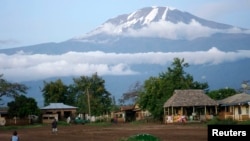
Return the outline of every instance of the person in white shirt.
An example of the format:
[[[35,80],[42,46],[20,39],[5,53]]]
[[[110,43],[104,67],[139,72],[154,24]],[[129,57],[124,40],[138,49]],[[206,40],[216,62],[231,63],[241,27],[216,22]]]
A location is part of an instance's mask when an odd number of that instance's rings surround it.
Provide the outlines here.
[[[17,135],[17,131],[14,131],[12,137],[11,136],[11,141],[20,141],[19,138],[18,133]]]

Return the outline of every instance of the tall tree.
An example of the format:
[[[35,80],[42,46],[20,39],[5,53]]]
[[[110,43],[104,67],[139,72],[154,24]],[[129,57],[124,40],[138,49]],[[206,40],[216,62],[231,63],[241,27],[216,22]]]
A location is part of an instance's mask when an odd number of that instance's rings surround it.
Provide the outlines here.
[[[44,81],[44,86],[42,90],[44,99],[44,104],[45,106],[49,104],[49,103],[53,103],[54,101],[54,103],[59,102],[67,104],[69,104],[65,102],[67,102],[68,91],[66,90],[68,90],[68,86],[63,83],[61,79],[59,79],[54,82],[52,82],[52,81],[48,83],[49,82]]]
[[[26,94],[26,92],[28,88],[26,85],[18,83],[12,83],[3,78],[3,74],[1,74],[0,77],[0,102],[1,100],[1,99],[3,96],[10,97],[14,98],[22,94]]]
[[[78,90],[76,99],[77,103],[77,105],[79,108],[79,112],[86,113],[87,113],[90,115],[102,115],[102,114],[110,112],[112,101],[111,94],[106,90],[105,85],[105,81],[95,73],[90,77],[88,76],[82,76],[79,78],[75,78],[73,79],[75,87]]]
[[[222,88],[224,89],[215,90],[208,92],[208,94],[207,95],[213,99],[218,100],[220,100],[236,94],[237,93],[235,89],[229,88]]]
[[[204,90],[208,88],[208,84],[206,83],[201,83],[194,81],[192,76],[184,71],[184,68],[189,67],[189,64],[184,62],[184,59],[174,58],[174,60],[171,66],[172,67],[168,67],[167,71],[162,73],[160,73],[158,77],[151,77],[147,80],[144,83],[144,87],[139,96],[138,102],[142,109],[147,109],[152,114],[155,119],[157,119],[161,120],[163,117],[163,106],[166,101],[167,100],[171,97],[174,91],[174,90],[179,89],[204,89]]]
[[[68,86],[68,88],[66,96],[65,104],[74,105],[72,106],[77,106],[76,103],[76,98],[77,92],[78,90],[73,86],[75,85],[71,84]]]
[[[15,116],[20,118],[24,118],[28,116],[29,115],[39,115],[40,113],[40,109],[38,108],[37,103],[34,98],[27,97],[23,95],[15,97],[15,100],[10,102],[6,105],[8,105],[8,115],[11,117],[15,117]]]
[[[119,107],[116,103],[116,100],[114,96],[112,98],[111,111],[119,111]]]

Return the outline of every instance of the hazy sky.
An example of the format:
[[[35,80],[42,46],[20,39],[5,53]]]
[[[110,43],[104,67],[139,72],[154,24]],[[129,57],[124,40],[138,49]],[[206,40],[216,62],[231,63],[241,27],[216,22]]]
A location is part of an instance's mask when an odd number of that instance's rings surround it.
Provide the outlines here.
[[[94,29],[109,19],[117,16],[121,14],[128,14],[145,7],[152,6],[167,6],[176,8],[182,11],[185,11],[205,19],[250,29],[250,0],[90,0],[92,1],[84,0],[0,0],[0,49],[28,45],[50,42],[59,42],[67,40],[76,36],[82,35]]]

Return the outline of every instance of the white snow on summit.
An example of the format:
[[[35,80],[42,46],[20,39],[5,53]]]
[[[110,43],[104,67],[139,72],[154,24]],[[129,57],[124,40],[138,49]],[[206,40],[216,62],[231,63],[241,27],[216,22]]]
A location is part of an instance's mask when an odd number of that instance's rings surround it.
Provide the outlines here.
[[[150,24],[154,19],[157,15],[158,13],[158,8],[156,7],[154,7],[151,11],[145,18],[143,25],[148,24]]]
[[[162,20],[165,20],[167,16],[168,8],[169,7],[166,7],[164,12],[162,16]]]
[[[136,13],[136,12],[133,13],[132,14],[128,16],[127,20],[128,21],[120,25],[125,28],[126,28],[131,26],[138,22],[138,19],[132,17],[134,17]],[[139,20],[141,20],[140,18]]]
[[[155,6],[151,7],[147,7],[136,11],[129,14],[120,15],[115,18],[108,20],[99,27],[84,36],[76,37],[72,40],[84,41],[99,42],[106,42],[105,35],[118,36],[143,37],[156,37],[176,40],[181,39],[185,39],[190,40],[201,37],[207,37],[215,33],[250,33],[250,30],[245,30],[228,25],[223,24],[210,21],[200,18],[186,12],[183,12],[177,9],[169,7],[160,7]]]
[[[129,20],[134,17],[134,15],[137,13],[135,12],[131,13],[127,18],[127,20]]]

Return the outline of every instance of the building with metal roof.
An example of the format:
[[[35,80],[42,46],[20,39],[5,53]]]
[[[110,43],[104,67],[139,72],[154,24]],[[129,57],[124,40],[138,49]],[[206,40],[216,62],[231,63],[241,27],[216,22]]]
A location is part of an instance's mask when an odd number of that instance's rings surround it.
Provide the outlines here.
[[[48,123],[46,122],[50,122],[55,118],[59,120],[63,120],[68,118],[69,117],[73,116],[74,118],[76,115],[76,113],[77,107],[64,104],[65,103],[50,103],[49,105],[44,107],[40,108],[42,112],[43,116],[43,122]]]

